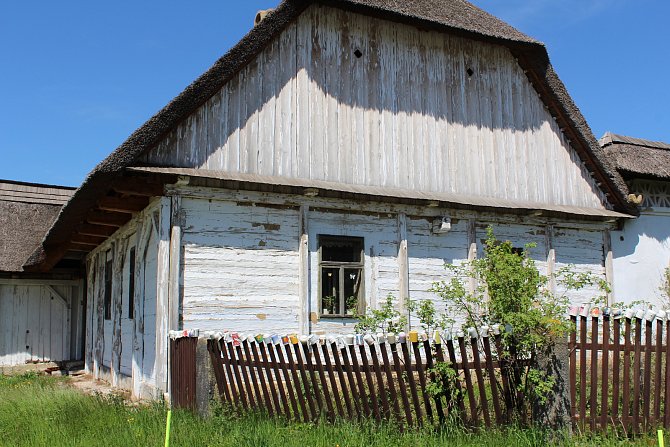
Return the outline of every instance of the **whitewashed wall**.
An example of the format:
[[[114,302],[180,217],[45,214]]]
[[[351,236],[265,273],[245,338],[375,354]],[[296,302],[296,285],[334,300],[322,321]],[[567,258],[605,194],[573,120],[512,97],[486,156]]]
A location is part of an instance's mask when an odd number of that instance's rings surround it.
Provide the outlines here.
[[[81,325],[82,301],[80,281],[55,281],[50,285],[48,281],[30,280],[0,280],[0,366],[11,366],[32,363],[81,359]]]
[[[254,60],[197,111],[165,137],[143,160],[151,164],[197,168],[439,192],[456,193],[550,204],[603,208],[604,198],[517,63],[506,48],[316,5],[309,8]],[[355,49],[363,54],[359,59],[354,55]]]
[[[164,316],[157,313],[158,284],[160,225],[160,200],[157,200],[93,251],[87,258],[88,282],[88,293],[86,347],[86,369],[99,378],[105,378],[115,385],[131,389],[136,397],[156,397],[164,387],[164,378],[157,378],[156,371],[162,369],[156,364],[165,362],[166,354],[156,355],[160,340],[167,338],[167,334],[158,334],[157,318]],[[104,320],[104,270],[108,252],[113,258],[111,319]],[[134,319],[129,316],[130,249],[135,248],[135,270]]]
[[[277,209],[261,206],[239,205],[235,203],[213,200],[182,199],[182,210],[185,224],[183,228],[183,268],[184,272],[183,327],[205,330],[231,329],[243,332],[251,328],[263,328],[269,331],[280,331],[287,327],[297,328],[299,315],[298,286],[298,243],[299,239],[298,212],[293,209]]]
[[[626,221],[621,231],[612,232],[612,247],[614,255],[614,293],[616,301],[625,302],[644,300],[660,307],[669,307],[670,299],[660,291],[663,272],[670,264],[670,184],[665,182],[637,181],[631,187],[631,191],[643,195],[644,200],[639,219]]]
[[[364,237],[365,293],[367,308],[376,308],[389,292],[399,299],[402,295],[402,257],[399,215],[407,215],[407,254],[409,299],[433,299],[441,310],[444,306],[429,290],[433,283],[448,278],[444,263],[460,263],[482,252],[487,226],[492,225],[499,239],[509,240],[518,247],[534,242],[531,254],[541,272],[550,273],[564,265],[573,264],[577,270],[586,271],[605,278],[604,236],[607,224],[551,221],[502,215],[468,213],[463,211],[351,202],[333,199],[307,198],[268,193],[234,192],[214,189],[185,187],[180,190],[183,219],[183,327],[210,331],[275,332],[309,331],[316,333],[350,332],[356,322],[351,319],[318,317],[318,234]],[[431,229],[434,218],[447,214],[452,216],[452,230],[445,234],[434,234]],[[308,242],[306,282],[301,282],[300,240],[304,228]],[[569,294],[574,303],[589,301],[599,293],[596,289],[588,288]],[[301,288],[306,289],[307,301],[302,306]],[[302,226],[299,202],[306,211]]]

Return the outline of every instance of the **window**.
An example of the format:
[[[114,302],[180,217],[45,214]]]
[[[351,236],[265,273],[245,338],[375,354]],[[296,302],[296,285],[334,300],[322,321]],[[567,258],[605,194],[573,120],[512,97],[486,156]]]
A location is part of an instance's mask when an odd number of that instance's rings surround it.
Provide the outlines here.
[[[332,236],[320,235],[318,239],[319,245],[320,266],[319,270],[320,278],[320,294],[319,307],[321,316],[344,317],[351,317],[364,312],[363,273],[364,247],[363,238],[354,237]]]
[[[111,308],[112,286],[112,274],[113,260],[111,256],[111,252],[107,252],[106,257],[106,261],[104,271],[104,320],[111,320]]]
[[[134,318],[134,304],[135,282],[135,271],[136,251],[135,247],[131,247],[129,254],[129,271],[128,294],[128,316],[129,320]]]

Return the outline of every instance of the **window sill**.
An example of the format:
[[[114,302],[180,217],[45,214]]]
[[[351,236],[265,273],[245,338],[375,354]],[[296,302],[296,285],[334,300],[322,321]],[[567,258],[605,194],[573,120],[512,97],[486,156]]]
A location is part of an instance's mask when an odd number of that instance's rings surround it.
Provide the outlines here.
[[[345,315],[325,314],[321,314],[320,316],[319,314],[319,319],[338,319],[355,320],[357,316],[351,315]]]

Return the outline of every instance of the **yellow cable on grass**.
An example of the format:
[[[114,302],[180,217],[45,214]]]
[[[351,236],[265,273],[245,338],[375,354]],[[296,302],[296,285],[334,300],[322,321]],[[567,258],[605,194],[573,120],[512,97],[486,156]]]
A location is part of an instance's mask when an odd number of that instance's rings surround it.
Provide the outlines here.
[[[170,438],[171,418],[171,409],[168,409],[167,416],[166,426],[165,443],[165,447],[169,447],[170,442]]]
[[[663,430],[658,429],[660,430],[657,431],[658,437],[658,443],[659,447],[664,447],[664,441]]]

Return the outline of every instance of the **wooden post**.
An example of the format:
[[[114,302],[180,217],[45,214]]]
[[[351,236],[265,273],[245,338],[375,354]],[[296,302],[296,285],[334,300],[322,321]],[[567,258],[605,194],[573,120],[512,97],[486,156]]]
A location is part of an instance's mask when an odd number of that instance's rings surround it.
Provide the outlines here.
[[[614,329],[613,340],[614,344],[613,353],[613,361],[612,370],[613,374],[612,399],[612,417],[616,423],[618,423],[619,413],[620,380],[620,368],[621,346],[621,341],[620,318],[614,319]]]
[[[624,325],[624,338],[623,385],[622,383],[623,389],[622,420],[622,424],[625,432],[627,433],[629,429],[630,413],[630,363],[631,341],[631,328],[632,320],[626,317]]]
[[[150,214],[145,214],[139,222],[136,232],[136,259],[135,280],[134,303],[134,319],[133,342],[132,367],[133,395],[137,397],[141,397],[141,392],[143,377],[144,337],[144,318],[145,284],[144,280],[145,276],[145,271],[147,244],[149,243],[153,229]]]
[[[169,281],[170,263],[170,240],[171,202],[169,198],[163,196],[160,203],[160,215],[158,246],[157,267],[156,317],[156,332],[155,336],[156,344],[155,366],[156,388],[164,392],[167,391],[168,340],[169,302],[169,289],[170,285]]]
[[[555,267],[556,257],[554,245],[553,241],[554,237],[554,225],[547,225],[545,229],[545,241],[547,253],[547,276],[549,280],[549,290],[553,295],[556,291],[556,280],[554,276],[555,272]]]
[[[475,219],[468,219],[468,261],[471,262],[477,259],[478,254],[477,253],[476,227],[476,223]],[[473,277],[468,278],[468,293],[474,293],[477,286],[477,280]]]
[[[604,264],[605,270],[606,280],[612,290],[607,296],[608,304],[612,305],[615,301],[615,297],[613,289],[613,281],[614,277],[613,266],[613,255],[611,247],[611,234],[609,230],[605,230],[603,233],[603,238]]]
[[[582,315],[579,319],[580,334],[579,341],[580,358],[579,362],[580,368],[580,399],[579,416],[581,429],[584,430],[586,426],[586,402],[587,398],[586,394],[587,374],[586,354],[587,326],[588,318]]]
[[[571,316],[571,321],[570,326],[571,330],[570,335],[569,349],[570,355],[570,387],[571,409],[572,428],[576,428],[576,421],[575,417],[577,413],[576,396],[576,370],[577,358],[576,354],[577,346],[576,340],[577,322],[577,316]]]
[[[100,379],[100,374],[102,366],[104,351],[104,276],[106,260],[106,252],[102,251],[95,256],[97,264],[97,272],[95,304],[95,318],[96,322],[94,340],[95,338],[94,365],[94,375],[96,379]]]
[[[168,320],[168,330],[177,330],[181,329],[179,322],[180,307],[182,302],[182,286],[181,251],[182,229],[181,196],[177,195],[171,197],[170,236],[169,248],[170,252],[169,259]]]
[[[598,340],[598,317],[592,317],[591,320],[592,325],[591,336],[591,349],[590,378],[590,394],[589,398],[590,416],[590,428],[593,432],[596,428],[597,393],[598,389],[597,383],[598,381],[598,350],[597,346]]]
[[[300,303],[299,322],[299,330],[301,334],[307,334],[311,333],[311,320],[310,316],[311,312],[310,286],[309,267],[309,247],[308,228],[309,206],[305,205],[301,205],[300,209],[299,226],[300,231],[299,238],[299,258],[300,262],[299,273],[299,299]]]
[[[651,400],[651,381],[652,373],[651,369],[652,361],[652,322],[648,320],[645,323],[645,335],[644,350],[645,350],[643,371],[644,371],[642,387],[643,387],[643,401],[642,399],[643,414],[642,423],[644,430],[648,430],[650,427],[650,420],[652,403]]]
[[[662,361],[662,357],[663,325],[663,321],[659,319],[660,320],[656,320],[656,332],[655,355],[654,389],[654,409],[653,418],[651,421],[651,426],[654,426],[661,421],[661,415],[660,411],[661,405],[661,398],[663,386],[661,381]]]
[[[642,330],[642,319],[635,317],[634,349],[633,364],[633,398],[632,415],[633,433],[639,433],[640,400],[642,365],[641,366],[642,348],[641,334]]]
[[[602,345],[601,394],[601,428],[604,432],[607,431],[608,417],[608,400],[609,396],[608,392],[609,378],[609,353],[610,349],[609,345],[610,337],[610,320],[609,316],[603,316],[602,335]]]
[[[96,299],[94,287],[95,283],[96,262],[96,257],[88,257],[86,261],[86,272],[87,270],[86,280],[87,294],[85,316],[86,320],[85,355],[85,369],[88,374],[93,374],[93,335],[94,331],[93,318],[95,314],[95,307]]]
[[[409,265],[408,254],[407,231],[407,216],[403,213],[398,213],[398,260],[399,282],[399,300],[398,304],[400,313],[408,317],[408,326],[411,327],[411,322],[409,316],[408,303],[409,305]]]
[[[123,269],[125,261],[128,239],[124,239],[113,244],[112,252],[113,254],[113,266],[112,273],[113,277],[112,284],[112,333],[111,366],[112,386],[118,386],[119,382],[122,344],[121,323],[122,312],[123,278]]]

